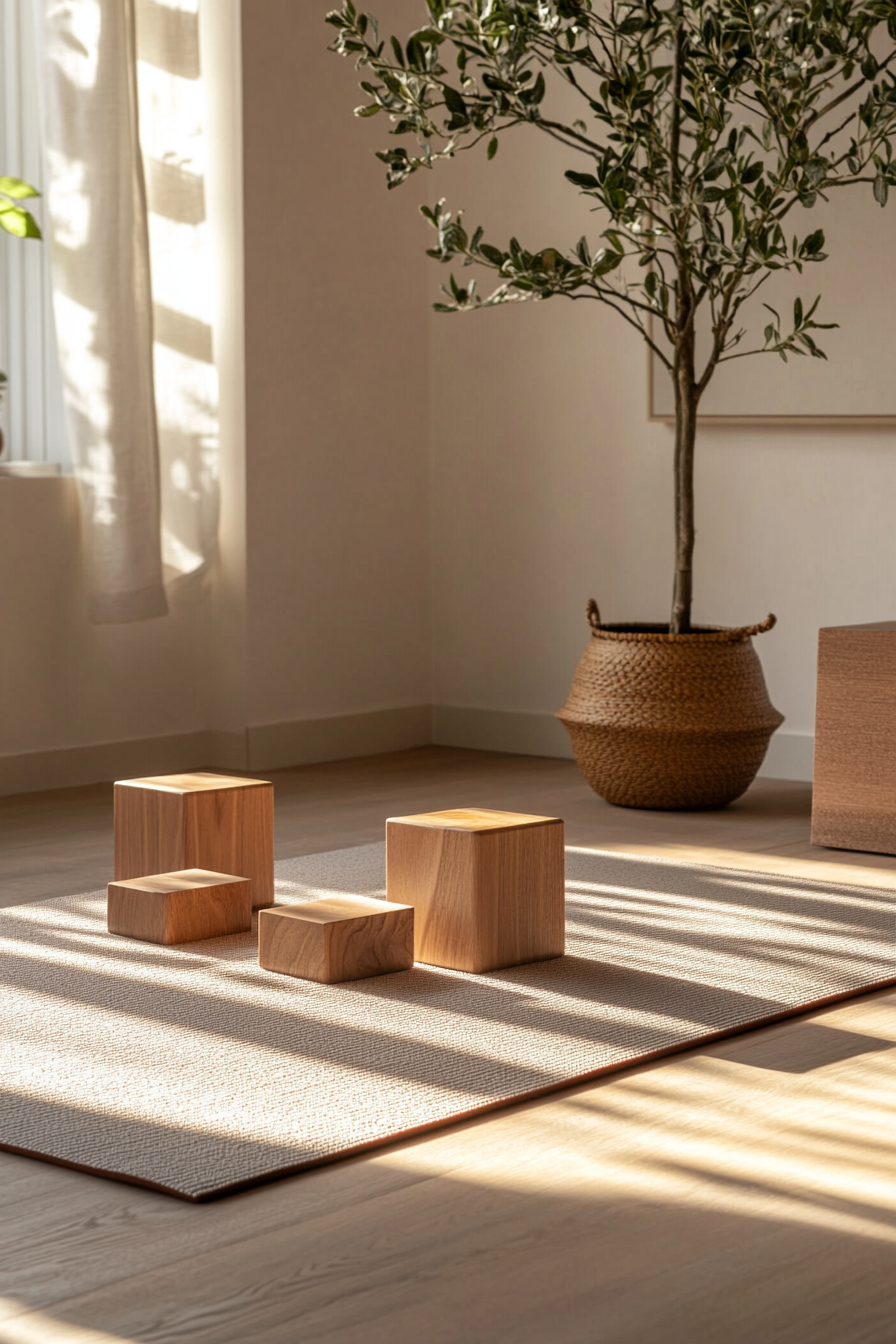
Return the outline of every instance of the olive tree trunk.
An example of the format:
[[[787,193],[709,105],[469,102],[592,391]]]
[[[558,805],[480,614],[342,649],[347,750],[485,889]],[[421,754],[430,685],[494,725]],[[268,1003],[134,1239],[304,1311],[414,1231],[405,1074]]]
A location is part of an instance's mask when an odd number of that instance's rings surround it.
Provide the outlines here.
[[[693,557],[695,538],[694,507],[694,462],[697,410],[699,395],[695,379],[695,339],[692,315],[688,315],[676,346],[673,374],[675,389],[675,446],[674,469],[675,491],[675,577],[670,634],[690,633],[693,587]]]

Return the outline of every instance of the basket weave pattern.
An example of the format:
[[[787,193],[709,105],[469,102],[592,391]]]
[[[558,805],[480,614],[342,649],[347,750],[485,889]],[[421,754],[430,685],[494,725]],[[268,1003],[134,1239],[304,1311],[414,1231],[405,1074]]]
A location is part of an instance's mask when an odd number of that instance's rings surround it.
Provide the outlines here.
[[[569,733],[577,763],[593,790],[608,801],[621,806],[674,810],[720,807],[740,796],[751,783],[765,755],[770,735],[784,720],[769,700],[761,666],[750,637],[772,627],[774,616],[761,625],[731,630],[706,629],[684,636],[634,628],[619,630],[597,625],[578,666],[567,703],[557,714]]]

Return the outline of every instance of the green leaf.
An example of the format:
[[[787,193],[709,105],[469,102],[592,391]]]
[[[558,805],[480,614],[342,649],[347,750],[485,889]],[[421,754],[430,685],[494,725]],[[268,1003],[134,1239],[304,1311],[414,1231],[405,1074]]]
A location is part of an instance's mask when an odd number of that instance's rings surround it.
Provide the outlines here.
[[[880,172],[873,183],[873,197],[882,208],[887,204],[888,194],[888,182],[886,177]]]
[[[28,183],[14,177],[2,176],[0,180],[0,193],[14,200],[36,197],[40,196],[40,192]]]
[[[490,140],[487,147],[487,159],[492,160],[495,156],[498,150],[499,141],[497,137],[493,136]]]
[[[698,204],[710,204],[723,200],[726,194],[723,189],[716,187],[704,187],[696,192],[695,197]]]
[[[807,163],[805,170],[805,176],[811,188],[817,188],[827,175],[829,165],[824,159],[816,158]]]
[[[460,93],[446,84],[442,89],[445,103],[448,108],[451,112],[463,117],[467,118],[468,114],[466,104]]]
[[[545,95],[546,87],[543,73],[539,72],[535,83],[532,88],[521,93],[520,96],[521,101],[534,106],[540,104]]]
[[[10,234],[22,238],[31,238],[40,239],[42,235],[39,227],[30,212],[19,207],[0,204],[0,227]]]
[[[794,302],[794,328],[798,328],[801,326],[803,318],[803,311],[801,299],[797,297]]]
[[[702,174],[703,181],[711,181],[716,179],[724,169],[727,163],[731,160],[732,154],[730,150],[726,148],[713,155],[706,165]]]
[[[825,242],[825,236],[823,230],[819,228],[805,239],[800,249],[800,253],[805,257],[811,257],[816,255],[823,249]]]
[[[603,276],[615,269],[620,265],[623,258],[621,254],[614,252],[606,255],[599,263],[596,268],[598,275]]]
[[[764,169],[764,165],[760,162],[754,162],[745,169],[742,175],[741,180],[744,185],[749,185],[756,181],[762,176]]]
[[[597,189],[599,186],[597,179],[592,175],[569,170],[565,172],[565,176],[570,182],[587,190]]]

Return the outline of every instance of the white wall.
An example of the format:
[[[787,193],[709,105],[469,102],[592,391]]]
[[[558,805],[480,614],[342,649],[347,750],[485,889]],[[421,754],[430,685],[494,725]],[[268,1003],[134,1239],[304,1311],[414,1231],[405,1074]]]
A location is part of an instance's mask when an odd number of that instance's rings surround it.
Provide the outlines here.
[[[324,23],[325,6],[296,5],[293,0],[253,0],[243,8],[243,48],[246,232],[246,342],[247,346],[249,713],[251,725],[285,724],[428,704],[430,694],[427,413],[427,337],[425,227],[410,196],[385,191],[383,166],[372,155],[386,128],[353,118],[352,109],[360,100],[353,66],[326,50],[334,31]],[[407,0],[391,0],[398,27],[411,27],[420,6]]]
[[[106,776],[117,758],[100,749],[106,744],[166,737],[179,739],[208,725],[205,698],[210,650],[207,587],[185,589],[173,597],[170,615],[165,619],[124,625],[96,626],[90,624],[80,564],[78,508],[73,477],[30,480],[0,477],[0,683],[3,709],[0,713],[0,790],[57,786]],[[71,751],[87,747],[94,749],[87,759],[70,760]]]

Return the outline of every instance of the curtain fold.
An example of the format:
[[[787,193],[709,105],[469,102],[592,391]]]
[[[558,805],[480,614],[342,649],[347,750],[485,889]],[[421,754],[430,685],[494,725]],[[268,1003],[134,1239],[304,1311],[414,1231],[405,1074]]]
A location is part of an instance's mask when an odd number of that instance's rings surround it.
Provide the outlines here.
[[[168,609],[163,582],[158,431],[154,385],[152,283],[145,185],[139,135],[135,16],[133,0],[46,0],[43,18],[45,61],[45,135],[56,326],[75,470],[80,489],[92,620],[98,623],[134,621],[165,615]]]
[[[214,351],[215,260],[205,195],[208,148],[197,0],[35,0],[43,51],[46,172],[56,327],[75,474],[79,482],[92,620],[102,623],[142,620],[167,614],[166,584],[203,574],[216,554],[219,512],[218,382]]]
[[[219,453],[218,375],[215,360],[216,283],[212,234],[207,205],[206,181],[209,164],[209,142],[200,35],[199,0],[135,0],[140,136],[147,193],[155,336],[154,363],[161,471],[162,553],[166,583],[202,575],[217,550]]]

